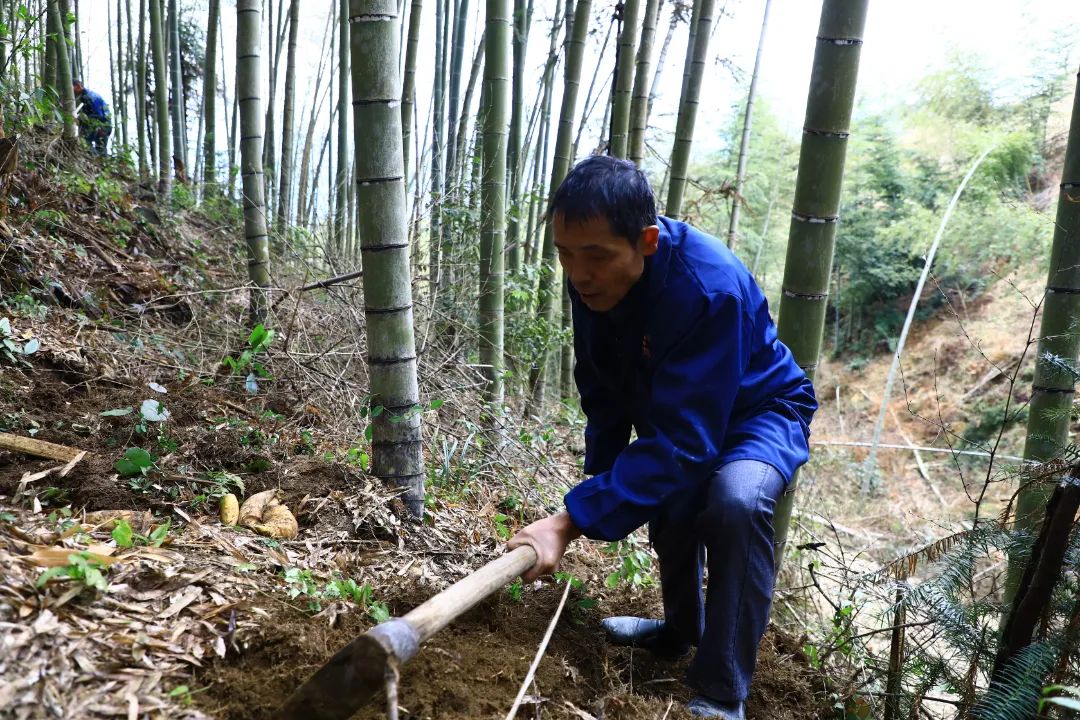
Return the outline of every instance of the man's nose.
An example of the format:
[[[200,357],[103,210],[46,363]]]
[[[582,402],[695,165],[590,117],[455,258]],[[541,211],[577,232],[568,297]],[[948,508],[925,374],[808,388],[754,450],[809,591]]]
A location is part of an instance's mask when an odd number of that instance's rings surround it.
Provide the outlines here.
[[[575,286],[587,285],[592,280],[592,274],[586,265],[579,263],[566,271],[571,281]]]

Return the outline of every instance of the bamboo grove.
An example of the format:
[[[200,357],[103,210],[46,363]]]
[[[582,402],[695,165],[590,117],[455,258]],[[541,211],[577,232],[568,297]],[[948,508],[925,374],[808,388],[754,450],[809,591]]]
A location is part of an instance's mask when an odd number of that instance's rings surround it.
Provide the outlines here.
[[[276,323],[275,309],[292,279],[361,280],[352,301],[362,306],[372,409],[372,473],[405,489],[409,509],[423,511],[425,470],[422,452],[420,358],[435,343],[451,349],[455,362],[472,369],[486,408],[482,421],[496,425],[508,415],[544,418],[574,399],[570,308],[545,204],[575,162],[594,152],[623,157],[650,171],[665,216],[694,219],[688,188],[694,185],[695,132],[704,81],[722,47],[726,4],[708,0],[626,0],[613,7],[594,0],[452,0],[340,0],[302,5],[300,0],[210,0],[194,4],[177,0],[81,0],[5,0],[0,5],[0,86],[51,109],[63,144],[77,143],[73,79],[91,83],[113,98],[113,160],[127,164],[165,207],[191,202],[228,204],[241,210],[249,325]],[[842,193],[868,1],[823,0],[819,27],[805,29],[816,44],[793,186],[777,328],[801,367],[813,379],[820,358],[837,276],[833,265],[841,226]],[[1080,342],[1080,289],[1076,237],[1080,232],[1080,93],[1073,110],[1039,334],[1024,459],[1046,463],[1067,454],[1069,409],[1073,407]],[[739,225],[742,210],[751,210],[746,187],[757,80],[771,3],[764,1],[758,50],[740,117],[737,170],[722,202],[731,206],[716,234],[741,251],[751,233]],[[108,77],[89,77],[80,37],[89,12],[108,33]],[[1044,487],[1024,487],[1016,509],[1022,531],[1037,533],[1049,493]],[[664,82],[679,86],[673,132],[656,132],[656,98]],[[783,559],[797,481],[776,510],[776,564]],[[313,83],[298,82],[302,37],[320,37]],[[765,207],[748,214],[768,220],[779,192],[774,186]],[[673,58],[668,50],[677,34],[685,41],[685,55]],[[1015,586],[1024,567],[1014,556],[1009,578]]]
[[[559,2],[551,9],[520,0],[505,8],[414,0],[395,18],[402,89],[399,101],[410,271],[425,307],[443,314],[457,337],[463,325],[479,328],[467,342],[483,370],[486,396],[498,403],[505,395],[526,397],[529,411],[540,414],[571,393],[568,306],[544,212],[545,198],[588,147],[643,162],[650,118],[671,40],[679,28],[692,40],[701,28],[703,39],[687,49],[670,178],[663,183],[668,212],[678,214],[714,12],[708,1],[693,10],[675,3],[662,47],[654,48],[663,1],[629,2],[609,22],[610,66],[602,52],[596,67],[586,67],[586,40],[607,11],[587,0]],[[28,91],[41,85],[57,93],[58,105],[72,118],[69,80],[84,76],[80,16],[90,12],[108,29],[109,77],[90,81],[111,97],[117,127],[113,143],[145,179],[155,178],[157,194],[170,202],[178,191],[208,202],[220,197],[241,202],[244,211],[253,322],[264,318],[278,264],[334,275],[359,269],[362,259],[355,145],[372,136],[354,118],[349,0],[330,3],[320,18],[303,12],[299,0],[243,2],[234,7],[212,0],[202,10],[180,0],[109,0],[79,9],[73,0],[7,2],[2,16],[14,42],[4,67],[5,81]],[[307,26],[323,40],[313,87],[297,89],[297,36]],[[415,85],[424,15],[435,15],[435,70],[430,99]],[[540,41],[548,46],[537,80],[527,60]],[[466,47],[471,12],[483,16],[473,49]],[[225,37],[222,13],[234,12],[235,37]],[[601,116],[599,137],[582,137],[587,127],[593,133]],[[67,124],[65,138],[75,137],[74,123]]]

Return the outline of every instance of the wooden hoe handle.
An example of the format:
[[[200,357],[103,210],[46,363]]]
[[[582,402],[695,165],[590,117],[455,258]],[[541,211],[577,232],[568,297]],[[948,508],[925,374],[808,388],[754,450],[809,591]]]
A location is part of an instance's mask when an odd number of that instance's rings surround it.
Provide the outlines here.
[[[521,546],[489,563],[428,600],[402,617],[416,630],[420,643],[424,642],[455,619],[532,567],[537,559],[535,551],[530,545]]]

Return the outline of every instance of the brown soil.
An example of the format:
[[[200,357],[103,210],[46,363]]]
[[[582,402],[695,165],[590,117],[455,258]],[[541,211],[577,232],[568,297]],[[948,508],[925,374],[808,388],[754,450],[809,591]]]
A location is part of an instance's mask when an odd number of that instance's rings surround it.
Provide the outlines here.
[[[597,608],[581,609],[582,591],[574,590],[530,690],[545,718],[581,718],[575,707],[598,718],[689,717],[683,706],[691,691],[681,682],[688,660],[673,663],[655,660],[648,653],[607,646],[598,623],[603,614],[653,614],[659,611],[656,591],[638,592],[601,590],[602,568],[578,566],[575,575],[594,578],[585,591],[602,594]],[[281,488],[286,502],[296,510],[301,527],[330,528],[352,532],[352,513],[336,495],[363,478],[346,466],[292,453],[296,444],[287,441],[253,449],[243,439],[253,427],[268,435],[295,438],[296,429],[281,420],[260,421],[228,407],[245,402],[244,396],[197,384],[173,387],[160,398],[172,415],[167,427],[178,448],[168,455],[159,449],[161,470],[156,479],[164,486],[200,469],[227,469],[243,476],[248,494],[272,487]],[[432,639],[403,671],[400,691],[404,718],[503,717],[513,699],[558,602],[562,588],[546,584],[517,602],[502,592]],[[4,411],[22,413],[18,422],[41,427],[35,437],[91,451],[66,478],[43,481],[67,496],[65,502],[88,509],[152,509],[164,514],[184,498],[167,499],[158,492],[137,492],[112,467],[125,447],[149,444],[132,430],[140,403],[155,394],[142,384],[83,383],[76,392],[60,374],[36,371],[20,377],[18,382],[31,384],[32,392],[21,392],[13,380],[0,380]],[[241,650],[199,672],[196,683],[210,689],[195,695],[206,713],[221,720],[244,720],[269,716],[301,682],[334,652],[371,624],[356,610],[339,615],[331,628],[326,617],[312,617],[285,603],[283,593],[280,602],[268,601],[269,618],[248,612],[248,620],[258,619],[258,631],[237,640]],[[807,720],[827,717],[819,673],[810,668],[792,639],[772,631],[764,643],[749,707],[750,719]],[[0,495],[12,495],[24,473],[57,465],[0,451]],[[397,591],[389,610],[398,616],[433,594],[429,586]],[[134,414],[118,418],[100,417],[102,410],[132,405]],[[270,459],[270,468],[262,472],[246,472],[254,456]],[[383,717],[378,701],[359,715],[363,718]],[[535,702],[520,710],[521,718],[537,715]],[[234,417],[233,427],[220,427],[225,416]],[[361,537],[381,534],[360,529]]]
[[[166,500],[189,501],[206,470],[225,470],[242,476],[247,494],[280,487],[285,504],[299,509],[301,526],[305,524],[304,501],[356,485],[360,476],[348,467],[311,456],[313,449],[303,446],[300,431],[313,429],[280,417],[262,417],[260,406],[245,407],[248,397],[200,384],[161,383],[169,387],[168,394],[157,394],[141,382],[130,380],[123,384],[89,381],[72,386],[64,376],[35,369],[22,376],[0,377],[0,430],[25,435],[27,428],[36,428],[35,438],[87,451],[85,458],[63,479],[53,476],[30,489],[40,491],[47,486],[56,497],[52,505],[70,504],[89,510],[118,509],[169,509]],[[126,447],[147,448],[157,459],[158,470],[149,477],[159,485],[145,492],[138,491],[128,479],[118,476],[114,466]],[[55,462],[0,450],[0,495],[14,495],[23,475],[56,466]],[[158,399],[171,415],[165,427],[172,449],[161,445],[153,425],[147,434],[136,433],[140,405],[147,398]],[[350,515],[335,502],[320,504],[320,524],[352,531]],[[133,412],[122,417],[101,417],[101,411],[129,407]],[[162,488],[176,488],[172,498]]]
[[[608,646],[598,623],[606,614],[657,614],[658,591],[605,590],[601,585],[605,567],[593,567],[594,559],[580,554],[573,559],[575,576],[593,578],[584,588],[600,604],[583,610],[583,591],[574,589],[528,695],[539,699],[522,707],[519,717],[582,718],[578,711],[609,720],[636,718],[689,718],[684,705],[692,693],[682,682],[688,661],[659,661],[647,653]],[[244,396],[196,383],[173,388],[159,398],[172,414],[167,427],[178,448],[170,454],[156,448],[162,470],[154,477],[164,486],[207,469],[227,469],[243,476],[248,494],[276,486],[296,512],[302,528],[343,530],[356,537],[386,537],[379,527],[353,529],[353,514],[340,498],[341,490],[364,479],[349,467],[296,453],[292,439],[253,449],[248,443],[253,427],[267,436],[296,439],[296,426],[278,419],[259,420],[255,408],[245,417],[231,407],[245,402]],[[503,717],[514,697],[558,602],[562,587],[545,585],[516,601],[501,592],[433,638],[403,670],[400,691],[403,718],[462,718]],[[35,437],[91,451],[66,478],[42,481],[66,497],[48,504],[101,509],[151,509],[165,515],[185,497],[167,498],[159,491],[137,492],[112,467],[126,446],[152,447],[133,428],[141,401],[154,395],[144,384],[85,382],[75,391],[63,375],[37,371],[20,376],[19,383],[32,383],[32,393],[19,392],[14,380],[0,379],[0,410],[22,413],[19,423],[34,422],[40,429]],[[302,681],[337,650],[372,623],[354,608],[337,616],[332,628],[325,616],[313,617],[286,603],[283,592],[258,598],[268,615],[241,610],[259,629],[237,638],[239,650],[197,672],[195,685],[209,689],[194,696],[205,713],[221,720],[244,720],[268,717]],[[821,673],[810,668],[794,639],[772,629],[763,642],[748,709],[750,720],[814,720],[830,717]],[[55,462],[0,452],[0,495],[12,495],[24,473],[55,466]],[[432,595],[433,589],[419,585],[391,591],[390,612],[400,616]],[[132,405],[134,414],[118,418],[100,417],[102,410]],[[360,718],[382,718],[381,700],[360,712]],[[248,472],[253,457],[270,459],[270,468],[261,472]],[[228,427],[220,427],[226,415],[235,421]]]
[[[503,718],[516,694],[561,595],[561,587],[546,585],[516,602],[503,592],[482,604],[429,641],[403,671],[399,688],[399,701],[403,718]],[[600,608],[580,609],[581,592],[573,590],[528,694],[536,700],[519,710],[519,717],[537,716],[555,718],[583,718],[576,710],[611,720],[638,718],[690,718],[684,707],[692,692],[681,682],[689,660],[661,661],[644,652],[608,646],[599,627]],[[211,688],[200,696],[204,711],[221,720],[252,720],[271,716],[298,685],[344,644],[366,629],[367,624],[355,614],[342,616],[331,629],[323,618],[311,618],[296,610],[282,607],[274,611],[257,636],[244,639],[243,653],[204,671],[197,680]],[[793,639],[772,629],[763,642],[748,709],[750,720],[817,720],[829,717],[819,673],[812,670]],[[372,720],[385,717],[380,695],[356,716]],[[605,598],[608,612],[626,612],[651,603],[638,600],[622,605]],[[391,603],[395,614],[407,612],[423,594]]]

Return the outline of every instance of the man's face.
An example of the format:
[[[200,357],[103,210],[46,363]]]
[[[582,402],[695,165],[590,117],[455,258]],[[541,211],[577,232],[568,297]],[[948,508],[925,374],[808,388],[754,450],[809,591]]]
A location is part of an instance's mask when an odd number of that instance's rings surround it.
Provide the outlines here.
[[[81,94],[83,90],[83,86],[79,83],[73,83],[73,91],[75,95]]]
[[[594,217],[582,222],[566,222],[560,212],[552,219],[556,246],[560,263],[567,277],[587,307],[596,312],[608,312],[621,301],[640,278],[644,269],[644,258],[653,254],[657,249],[658,226],[647,226],[633,245],[626,238],[613,235],[606,217]]]

